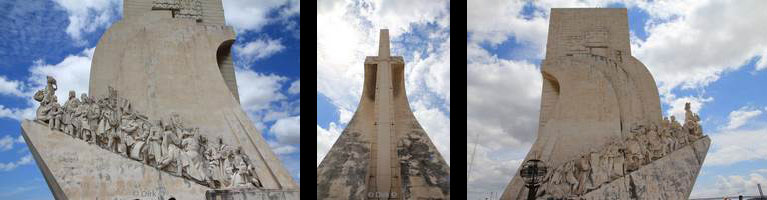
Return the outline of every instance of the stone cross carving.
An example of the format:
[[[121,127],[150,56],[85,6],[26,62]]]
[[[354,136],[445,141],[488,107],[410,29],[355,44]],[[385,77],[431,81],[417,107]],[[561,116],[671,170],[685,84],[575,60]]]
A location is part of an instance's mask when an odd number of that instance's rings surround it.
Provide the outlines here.
[[[137,111],[131,109],[131,105],[128,100],[119,96],[117,90],[109,86],[109,95],[102,98],[97,98],[83,94],[77,100],[75,91],[70,91],[68,100],[62,107],[58,102],[55,95],[57,87],[55,78],[48,76],[46,87],[36,92],[33,98],[40,103],[37,110],[35,120],[49,126],[51,130],[60,131],[74,138],[79,139],[126,157],[211,188],[255,187],[259,188],[263,187],[256,173],[256,168],[241,148],[224,144],[223,139],[219,137],[209,146],[207,138],[202,136],[199,128],[187,128],[177,113],[171,113],[168,120],[155,120],[152,124],[149,118]]]
[[[174,18],[187,18],[194,19],[199,22],[202,21],[203,12],[202,7],[200,0],[153,0],[152,10],[170,10]]]

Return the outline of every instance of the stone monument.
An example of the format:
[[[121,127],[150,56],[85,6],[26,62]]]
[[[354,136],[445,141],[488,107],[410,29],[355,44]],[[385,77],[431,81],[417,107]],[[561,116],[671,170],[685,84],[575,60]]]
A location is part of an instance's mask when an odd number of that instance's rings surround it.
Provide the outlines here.
[[[659,96],[654,79],[644,65],[631,55],[627,14],[627,9],[555,8],[551,10],[546,56],[541,67],[543,81],[538,136],[525,160],[534,159],[544,160],[549,169],[535,197],[557,199],[687,199],[691,191],[710,144],[710,139],[702,134],[699,116],[691,112],[688,103],[683,126],[672,116],[670,120],[662,117]],[[528,194],[518,173],[513,178],[503,193],[502,199],[524,199]]]
[[[410,109],[404,86],[404,59],[400,56],[391,56],[388,30],[384,29],[380,31],[379,56],[370,56],[365,59],[365,75],[362,96],[357,110],[349,123],[317,169],[317,199],[450,199],[449,176],[449,167],[419,124]]]
[[[221,0],[124,0],[123,19],[115,23],[104,33],[95,50],[91,68],[89,92],[78,97],[76,91],[56,91],[57,85],[54,77],[49,77],[45,88],[37,92],[34,97],[40,104],[35,121],[22,121],[23,135],[55,198],[62,199],[299,199],[299,188],[240,106],[230,48],[236,37],[232,27],[225,25]],[[55,92],[69,92],[69,99],[64,102],[56,100]]]

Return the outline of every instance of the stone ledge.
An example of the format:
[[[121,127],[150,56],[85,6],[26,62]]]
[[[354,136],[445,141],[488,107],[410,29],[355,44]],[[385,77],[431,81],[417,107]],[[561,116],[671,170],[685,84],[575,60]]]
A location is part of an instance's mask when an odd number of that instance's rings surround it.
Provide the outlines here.
[[[268,190],[253,188],[237,188],[233,189],[224,189],[208,190],[205,195],[207,200],[285,200],[300,199],[300,192],[297,190]]]
[[[25,119],[22,123],[22,134],[55,198],[60,199],[169,199],[205,199],[205,193],[209,188],[179,177],[170,175],[165,172],[131,159],[119,155],[70,136],[58,131],[52,131],[45,125]]]

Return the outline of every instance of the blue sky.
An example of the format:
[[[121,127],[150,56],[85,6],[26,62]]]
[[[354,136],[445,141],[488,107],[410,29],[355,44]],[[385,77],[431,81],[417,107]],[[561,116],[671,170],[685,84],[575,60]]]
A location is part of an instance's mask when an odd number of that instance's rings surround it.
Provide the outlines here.
[[[692,193],[692,197],[709,197],[740,194],[757,195],[756,184],[767,185],[767,150],[762,142],[767,140],[767,96],[762,86],[767,80],[767,48],[766,29],[757,25],[767,19],[767,15],[757,9],[766,6],[763,1],[741,1],[736,4],[704,1],[620,2],[548,1],[522,2],[510,1],[504,2],[474,1],[468,4],[467,68],[468,78],[468,111],[467,115],[468,164],[474,168],[469,174],[468,199],[483,199],[503,191],[530,148],[537,130],[541,82],[540,63],[545,53],[549,9],[553,7],[627,7],[631,35],[632,55],[644,63],[652,73],[659,88],[663,114],[682,118],[684,102],[691,102],[694,111],[699,113],[703,120],[704,133],[712,138],[713,142]]]
[[[418,120],[445,159],[450,163],[450,99],[450,84],[449,1],[389,1],[353,0],[349,1],[318,1],[317,14],[317,72],[317,166],[348,123],[356,109],[360,99],[363,81],[363,63],[366,56],[374,56],[378,54],[379,29],[389,29],[390,35],[392,55],[403,56],[406,62],[405,81],[410,106]]]
[[[46,75],[55,75],[64,91],[74,89],[80,92],[87,92],[90,63],[92,52],[98,40],[110,25],[121,18],[122,0],[98,0],[85,3],[60,0],[26,1],[19,0],[0,1],[0,73],[0,178],[0,199],[53,199],[50,192],[26,145],[20,137],[20,120],[32,118],[34,106],[30,95],[40,87],[39,81]],[[300,102],[300,26],[300,2],[291,0],[270,2],[239,0],[224,0],[227,23],[235,28],[237,36],[233,49],[242,106],[295,179],[300,182],[300,144],[299,140]]]

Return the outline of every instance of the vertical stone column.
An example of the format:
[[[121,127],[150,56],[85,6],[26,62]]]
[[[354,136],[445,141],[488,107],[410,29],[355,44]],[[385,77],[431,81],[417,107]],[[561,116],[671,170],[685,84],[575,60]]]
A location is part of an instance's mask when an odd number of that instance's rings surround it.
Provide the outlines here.
[[[377,66],[375,111],[377,147],[376,159],[376,185],[377,191],[374,191],[379,198],[382,193],[388,197],[391,187],[391,153],[392,149],[391,145],[393,136],[392,129],[392,93],[391,70],[389,58],[390,54],[389,47],[389,43],[388,30],[385,29],[380,32],[379,51],[378,59],[380,60]]]

